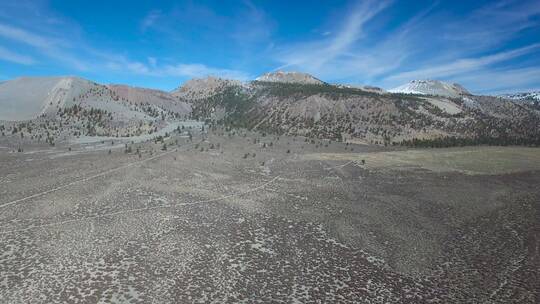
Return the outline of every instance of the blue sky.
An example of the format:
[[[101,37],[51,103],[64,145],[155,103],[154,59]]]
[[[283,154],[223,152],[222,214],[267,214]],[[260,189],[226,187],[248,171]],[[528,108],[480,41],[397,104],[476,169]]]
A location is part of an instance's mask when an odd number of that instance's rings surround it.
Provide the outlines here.
[[[414,79],[437,79],[461,83],[475,93],[489,94],[540,89],[540,1],[393,1],[389,0],[369,1],[117,1],[34,1],[0,1],[0,80],[24,76],[51,75],[77,75],[102,83],[119,83],[170,90],[188,79],[210,75],[248,80],[268,71],[283,70],[308,72],[327,82],[374,85],[389,89]]]

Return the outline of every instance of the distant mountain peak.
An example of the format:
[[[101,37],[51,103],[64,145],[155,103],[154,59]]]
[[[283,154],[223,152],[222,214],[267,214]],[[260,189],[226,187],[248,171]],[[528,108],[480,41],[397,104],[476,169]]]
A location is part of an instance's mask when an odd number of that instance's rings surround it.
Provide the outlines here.
[[[449,83],[438,80],[413,80],[408,83],[392,89],[388,92],[397,93],[413,94],[424,95],[436,95],[440,96],[456,98],[465,95],[471,95],[471,93],[462,86],[456,83]]]
[[[526,102],[540,102],[540,91],[531,91],[529,92],[523,92],[499,95],[499,98],[500,97],[517,101]]]
[[[271,82],[291,83],[310,84],[324,84],[324,82],[311,75],[306,73],[290,71],[291,72],[283,71],[277,71],[273,72],[266,73],[256,78],[256,81]]]
[[[64,107],[73,104],[74,99],[88,90],[96,84],[86,79],[73,76],[65,76],[63,77],[21,77],[8,81],[3,82],[0,86],[0,116],[0,120],[25,120],[32,119],[47,112],[55,112],[57,107]]]
[[[204,78],[197,78],[191,79],[187,81],[179,87],[172,92],[173,95],[182,98],[191,98],[197,96],[200,98],[204,98],[213,95],[227,87],[232,86],[241,86],[242,82],[241,81],[222,78],[212,76],[208,76]]]
[[[111,113],[124,120],[137,119],[142,119],[153,120],[146,112],[140,110],[133,110],[132,106],[142,104],[150,105],[155,109],[173,111],[183,115],[190,112],[190,106],[176,98],[170,93],[157,90],[131,87],[126,85],[102,85],[86,79],[74,76],[62,76],[58,77],[21,77],[0,83],[0,120],[13,121],[32,120],[44,115],[53,117],[63,109],[77,105],[86,108],[100,109]]]
[[[197,88],[202,86],[206,87],[210,87],[226,85],[231,84],[241,84],[241,82],[237,80],[234,80],[223,78],[212,76],[208,76],[203,78],[194,78],[189,80],[184,83],[174,91],[181,91],[183,90]]]

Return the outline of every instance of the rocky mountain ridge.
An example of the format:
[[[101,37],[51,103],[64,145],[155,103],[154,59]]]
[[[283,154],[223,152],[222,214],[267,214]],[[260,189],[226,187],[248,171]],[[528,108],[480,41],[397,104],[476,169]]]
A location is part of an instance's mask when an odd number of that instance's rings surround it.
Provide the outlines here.
[[[0,108],[5,109],[3,120],[26,120],[38,117],[58,118],[59,114],[74,106],[89,110],[103,111],[108,120],[99,131],[83,126],[83,134],[139,134],[155,130],[167,120],[192,118],[212,124],[221,124],[269,132],[388,145],[403,144],[426,145],[434,142],[438,144],[540,144],[540,110],[532,104],[516,102],[505,98],[471,95],[463,86],[436,81],[414,81],[397,93],[366,87],[357,87],[325,83],[308,74],[288,72],[277,72],[267,74],[248,82],[211,77],[190,80],[174,91],[170,92],[118,85],[102,85],[75,77],[55,78],[18,79],[0,84]],[[20,112],[25,112],[27,107],[33,115],[16,116]]]
[[[438,80],[413,80],[408,83],[390,90],[388,92],[394,93],[398,93],[420,95],[432,95],[448,97],[453,98],[457,98],[471,94],[470,92],[460,85],[455,83],[449,83]]]
[[[189,118],[191,111],[191,105],[167,92],[119,85],[103,85],[77,77],[26,77],[0,83],[0,126],[3,136],[12,135],[31,140],[47,141],[52,145],[58,139],[69,140],[83,136],[128,137],[150,135],[168,126],[168,121]]]
[[[518,93],[504,94],[498,96],[500,97],[513,100],[520,102],[533,103],[540,103],[540,91],[533,91],[529,92],[524,92]]]
[[[313,137],[356,141],[377,144],[413,144],[452,140],[452,145],[481,143],[494,144],[509,144],[540,143],[540,112],[533,107],[494,97],[473,95],[457,84],[447,84],[439,81],[415,82],[424,92],[397,93],[369,90],[349,86],[295,82],[272,82],[255,80],[250,82],[229,84],[222,80],[219,90],[206,91],[203,98],[185,98],[184,100],[192,105],[194,118],[211,122],[272,132]],[[434,84],[434,88],[428,89],[429,84]]]
[[[275,71],[277,72],[272,72],[263,74],[255,79],[256,81],[265,82],[290,83],[311,84],[324,84],[324,82],[307,73],[295,72]]]

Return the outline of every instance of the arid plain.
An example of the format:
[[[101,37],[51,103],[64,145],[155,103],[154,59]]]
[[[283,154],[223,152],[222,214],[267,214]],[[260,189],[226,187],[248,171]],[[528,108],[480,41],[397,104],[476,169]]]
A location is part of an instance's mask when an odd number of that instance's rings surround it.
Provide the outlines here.
[[[32,146],[20,154],[3,147],[0,151],[0,241],[3,245],[0,257],[0,301],[6,303],[180,303],[184,302],[213,303],[262,302],[341,303],[537,303],[539,296],[540,156],[537,149],[521,147],[471,147],[440,149],[399,149],[257,133],[243,130],[192,130],[192,140],[183,132],[174,132],[162,142],[130,143],[131,151],[111,142],[50,146]]]

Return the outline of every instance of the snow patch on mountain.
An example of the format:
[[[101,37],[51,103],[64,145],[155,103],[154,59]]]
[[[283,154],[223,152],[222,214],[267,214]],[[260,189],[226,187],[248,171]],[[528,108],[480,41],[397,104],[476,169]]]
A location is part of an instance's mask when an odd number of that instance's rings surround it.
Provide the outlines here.
[[[388,92],[395,93],[411,94],[420,95],[434,95],[454,98],[458,98],[464,95],[471,95],[465,88],[458,84],[454,83],[447,83],[442,81],[436,80],[414,80],[406,84],[392,89]]]
[[[387,93],[387,91],[379,87],[367,85],[363,85],[345,84],[331,84],[339,88],[349,88],[362,90],[367,92],[374,93],[382,94]]]
[[[504,94],[498,96],[500,97],[517,101],[532,102],[536,101],[540,101],[540,91],[535,91],[531,92],[524,92],[509,94]]]

